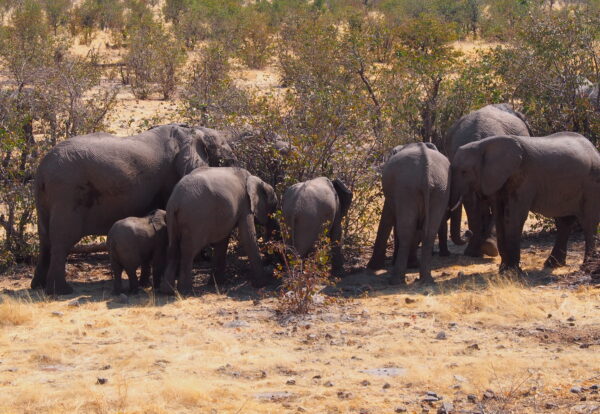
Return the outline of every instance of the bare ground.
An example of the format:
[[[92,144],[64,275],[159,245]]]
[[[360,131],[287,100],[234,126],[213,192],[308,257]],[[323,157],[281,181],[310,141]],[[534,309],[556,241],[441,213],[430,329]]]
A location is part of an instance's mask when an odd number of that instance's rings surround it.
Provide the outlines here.
[[[595,387],[600,381],[600,290],[577,271],[581,258],[582,241],[573,242],[568,266],[551,272],[541,269],[552,239],[531,237],[523,242],[525,278],[507,278],[497,275],[496,259],[474,259],[456,255],[449,258],[435,258],[436,287],[390,288],[385,271],[375,274],[361,270],[364,258],[356,259],[355,269],[328,293],[342,299],[304,318],[278,316],[273,291],[257,292],[244,283],[244,264],[231,260],[232,280],[217,291],[207,280],[206,264],[197,266],[197,293],[192,298],[155,297],[150,291],[124,299],[110,296],[111,284],[106,255],[72,258],[67,269],[76,293],[53,301],[27,289],[32,269],[24,266],[1,280],[4,291],[0,317],[0,412],[164,413],[177,412],[227,413],[282,412],[344,413],[440,412],[444,407],[455,412],[558,412],[591,413],[600,411],[600,397]]]

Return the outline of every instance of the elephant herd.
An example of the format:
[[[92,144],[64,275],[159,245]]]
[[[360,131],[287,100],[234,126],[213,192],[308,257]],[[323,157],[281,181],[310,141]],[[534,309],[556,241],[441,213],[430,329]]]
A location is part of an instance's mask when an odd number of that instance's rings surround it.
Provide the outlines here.
[[[66,281],[65,266],[68,253],[84,235],[106,235],[116,292],[121,292],[121,271],[127,271],[130,292],[151,284],[163,293],[191,292],[193,258],[208,245],[213,247],[214,276],[217,281],[224,277],[228,243],[234,229],[251,264],[251,284],[256,287],[267,285],[270,276],[264,270],[257,241],[255,223],[264,226],[267,239],[280,227],[273,215],[280,206],[272,186],[239,166],[226,134],[208,128],[169,123],[125,139],[104,133],[74,137],[57,145],[41,160],[34,183],[40,250],[31,288],[44,288],[47,294],[67,294],[73,291]],[[524,116],[506,104],[489,105],[462,117],[447,131],[448,158],[431,143],[416,143],[396,147],[382,169],[382,183],[385,199],[369,269],[383,268],[389,235],[393,228],[395,243],[391,284],[405,284],[406,267],[419,267],[419,282],[431,283],[431,258],[437,233],[440,255],[447,255],[447,222],[450,218],[450,237],[456,245],[467,244],[465,255],[501,255],[500,270],[519,269],[521,235],[529,210],[554,219],[557,229],[556,240],[546,266],[565,265],[568,237],[576,220],[585,232],[585,261],[592,257],[600,210],[600,155],[590,141],[578,134],[566,132],[534,138]],[[309,253],[325,227],[331,241],[332,273],[340,275],[343,271],[341,245],[342,220],[350,208],[353,193],[339,180],[320,177],[288,187],[281,201],[282,214],[290,233],[287,241],[302,258]],[[463,205],[469,224],[468,241],[462,238],[460,226]],[[142,267],[139,285],[135,272]]]

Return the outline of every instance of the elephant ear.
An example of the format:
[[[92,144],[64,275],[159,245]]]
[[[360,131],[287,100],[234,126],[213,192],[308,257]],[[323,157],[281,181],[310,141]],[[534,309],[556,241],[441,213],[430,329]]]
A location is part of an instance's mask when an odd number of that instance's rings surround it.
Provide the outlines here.
[[[157,232],[166,227],[166,214],[165,210],[157,209],[150,214],[150,223],[153,227],[156,232]]]
[[[181,177],[188,174],[193,170],[199,167],[207,165],[206,158],[206,149],[201,139],[198,139],[195,135],[192,129],[176,126],[172,128],[171,133],[172,138],[178,142],[179,150],[175,159],[175,164],[178,175]]]
[[[424,142],[425,146],[430,149],[435,151],[439,152],[439,151],[436,145],[431,142]]]
[[[484,195],[489,196],[497,192],[506,182],[511,176],[517,172],[523,159],[523,149],[519,142],[513,137],[508,136],[504,137],[486,138],[481,159],[481,190]]]
[[[347,213],[350,207],[353,198],[353,194],[351,190],[349,190],[346,186],[341,180],[336,178],[332,183],[337,194],[340,204],[340,208],[341,216],[344,217]]]
[[[261,224],[266,224],[268,217],[267,195],[264,186],[264,182],[257,177],[252,175],[249,175],[246,181],[246,189],[250,203],[250,209],[253,214]]]

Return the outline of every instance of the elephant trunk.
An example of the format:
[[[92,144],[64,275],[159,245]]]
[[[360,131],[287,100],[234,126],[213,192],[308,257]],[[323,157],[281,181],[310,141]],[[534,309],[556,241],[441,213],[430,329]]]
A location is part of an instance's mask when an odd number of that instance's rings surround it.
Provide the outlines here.
[[[458,204],[455,206],[454,210],[451,211],[450,216],[451,223],[450,227],[451,239],[455,245],[462,245],[466,244],[466,240],[462,239],[460,232],[461,231],[462,211],[462,205],[459,200]]]

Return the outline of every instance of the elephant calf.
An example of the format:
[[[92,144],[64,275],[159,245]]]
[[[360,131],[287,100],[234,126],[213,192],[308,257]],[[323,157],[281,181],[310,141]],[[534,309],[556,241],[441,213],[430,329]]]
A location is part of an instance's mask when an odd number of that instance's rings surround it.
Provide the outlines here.
[[[113,224],[108,233],[107,242],[114,279],[114,294],[120,294],[122,290],[121,282],[123,269],[127,273],[129,281],[129,293],[136,293],[138,289],[137,268],[141,266],[140,286],[148,286],[152,266],[153,284],[155,288],[159,286],[160,279],[165,267],[165,258],[168,239],[165,219],[166,215],[165,210],[158,209],[143,218],[131,217],[120,220]]]
[[[232,231],[237,228],[240,241],[251,263],[253,275],[252,283],[255,288],[266,285],[267,278],[263,271],[260,254],[256,239],[255,220],[267,227],[267,235],[276,225],[271,215],[276,211],[277,199],[273,188],[244,169],[227,167],[218,168],[199,168],[183,178],[175,187],[167,205],[167,218],[169,245],[167,255],[167,268],[161,284],[161,292],[171,294],[176,286],[180,293],[190,293],[192,289],[192,267],[194,256],[210,244],[214,246],[215,278],[218,279],[224,275],[226,256],[229,238]]]
[[[447,211],[450,194],[449,182],[450,164],[447,158],[436,150],[432,144],[414,143],[399,149],[386,163],[383,168],[382,181],[385,200],[372,256],[368,264],[371,269],[383,268],[388,237],[394,227],[397,238],[397,254],[390,282],[394,284],[404,284],[409,257],[414,255],[418,244],[422,242],[420,269],[420,281],[429,283],[433,282],[430,270],[430,264],[435,236]]]
[[[327,229],[331,244],[332,272],[338,275],[343,269],[343,260],[340,243],[342,228],[342,220],[348,211],[354,194],[338,179],[332,181],[325,177],[319,177],[314,179],[296,184],[287,189],[283,196],[282,203],[282,211],[285,223],[289,231],[289,238],[288,242],[296,251],[299,256],[304,258],[314,246],[324,229]]]

